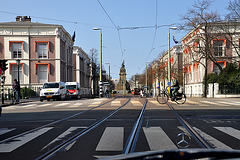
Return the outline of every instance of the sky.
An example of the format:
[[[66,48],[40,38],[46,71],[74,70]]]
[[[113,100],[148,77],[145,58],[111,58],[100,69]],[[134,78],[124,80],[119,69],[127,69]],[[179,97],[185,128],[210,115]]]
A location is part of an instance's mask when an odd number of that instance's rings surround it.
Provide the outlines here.
[[[111,71],[111,75],[113,79],[118,79],[122,60],[124,60],[127,73],[127,79],[130,79],[132,75],[143,73],[147,62],[151,62],[162,52],[168,50],[168,25],[181,23],[181,15],[184,15],[187,11],[194,4],[194,0],[108,0],[43,0],[39,1],[27,0],[13,0],[9,1],[1,0],[0,18],[0,22],[8,22],[15,21],[15,16],[31,16],[33,22],[37,22],[51,24],[57,24],[61,25],[72,35],[75,30],[76,34],[76,40],[74,45],[79,46],[88,54],[92,48],[98,49],[98,55],[100,52],[100,32],[92,29],[97,27],[102,29],[103,39],[103,68],[108,71],[108,64],[104,63],[110,63]],[[219,12],[223,17],[229,12],[226,9],[229,0],[215,0],[210,7],[211,10]],[[186,31],[172,30],[171,31],[179,41],[186,33]],[[130,27],[141,27],[137,29],[123,29]],[[157,31],[154,26],[157,24],[158,27]],[[171,46],[173,46],[175,42],[171,41]]]

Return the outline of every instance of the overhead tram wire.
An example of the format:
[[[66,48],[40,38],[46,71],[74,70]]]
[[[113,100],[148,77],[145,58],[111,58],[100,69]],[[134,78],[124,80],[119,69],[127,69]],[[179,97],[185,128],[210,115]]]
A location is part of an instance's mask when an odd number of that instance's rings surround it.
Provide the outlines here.
[[[110,16],[107,12],[105,8],[103,6],[99,0],[97,0],[99,4],[105,13],[108,17],[109,19],[112,23],[116,29],[118,33],[118,35],[119,43],[122,55],[121,62],[123,58],[123,52],[121,40],[119,29],[121,28],[117,26],[114,22]]]
[[[106,26],[95,24],[91,24],[75,21],[69,21],[60,19],[50,18],[43,17],[37,16],[29,16],[35,18],[48,20],[62,22],[66,23],[70,23],[78,25],[94,26],[97,26],[107,28],[113,28],[115,27]],[[0,13],[2,13],[14,15],[16,16],[21,15],[26,15],[26,14],[9,12],[4,11],[0,11]]]
[[[158,27],[158,19],[157,21],[158,15],[157,17],[158,13],[157,11],[158,9],[158,0],[156,0],[156,5],[155,12],[156,10],[155,14],[155,18],[156,16],[155,21],[155,28],[152,44],[151,49],[149,53],[141,67],[139,68],[138,73],[139,71],[147,61],[149,57],[152,53],[153,50],[155,49],[154,46],[156,38],[157,31]]]

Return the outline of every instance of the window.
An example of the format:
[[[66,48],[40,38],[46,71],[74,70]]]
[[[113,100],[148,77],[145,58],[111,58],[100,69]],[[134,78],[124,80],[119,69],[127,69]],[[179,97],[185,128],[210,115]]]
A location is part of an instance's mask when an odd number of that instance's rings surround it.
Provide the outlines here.
[[[48,81],[48,65],[38,65],[37,67],[38,71],[37,76],[38,74],[38,83],[44,83]]]
[[[225,41],[223,40],[214,40],[213,43],[214,56],[219,56],[217,57],[224,56],[224,51]]]
[[[22,43],[12,43],[12,48],[13,58],[22,58]]]
[[[12,73],[11,71],[12,75],[12,83],[14,80],[15,79],[19,80],[18,79],[18,66],[16,65],[12,65],[11,70],[12,68]],[[23,83],[23,77],[22,68],[22,64],[20,64],[19,69],[19,75],[20,83]]]
[[[48,43],[37,43],[37,49],[38,57],[39,59],[43,58],[47,58],[48,48]]]

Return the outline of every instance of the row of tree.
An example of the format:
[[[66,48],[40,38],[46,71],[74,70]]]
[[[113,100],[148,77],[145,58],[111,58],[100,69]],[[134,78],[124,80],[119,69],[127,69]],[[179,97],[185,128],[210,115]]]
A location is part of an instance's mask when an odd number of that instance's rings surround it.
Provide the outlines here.
[[[201,28],[202,32],[199,32],[198,36],[195,38],[193,43],[198,44],[198,45],[190,55],[192,62],[196,63],[200,63],[205,69],[205,77],[207,77],[208,62],[213,62],[217,66],[220,71],[220,75],[215,75],[220,83],[226,83],[224,78],[228,80],[230,84],[229,77],[234,80],[239,78],[238,76],[231,76],[231,73],[225,71],[228,70],[223,68],[218,62],[220,57],[215,55],[215,50],[214,45],[212,41],[217,38],[226,39],[226,48],[236,52],[235,53],[239,56],[235,57],[223,57],[233,60],[238,60],[240,56],[239,47],[239,42],[237,42],[231,37],[234,35],[239,35],[240,5],[240,0],[230,0],[227,8],[229,12],[226,16],[222,19],[220,14],[216,11],[209,11],[212,0],[196,0],[193,5],[181,18],[181,22],[178,27],[181,30],[190,31],[197,28]],[[139,75],[139,83],[145,84],[145,75],[147,71],[148,75],[148,86],[152,87],[152,82],[154,75],[157,72],[159,77],[166,76],[165,70],[163,67],[161,71],[153,71],[152,66],[148,67],[140,77]],[[208,78],[204,78],[204,96],[207,97],[207,90]],[[239,74],[239,69],[235,71]],[[209,77],[214,77],[212,73]],[[133,81],[135,77],[133,75],[132,79]],[[233,82],[238,84],[237,80]],[[159,55],[162,56],[164,52]],[[182,62],[186,65],[188,63]],[[160,61],[158,59],[154,61]]]

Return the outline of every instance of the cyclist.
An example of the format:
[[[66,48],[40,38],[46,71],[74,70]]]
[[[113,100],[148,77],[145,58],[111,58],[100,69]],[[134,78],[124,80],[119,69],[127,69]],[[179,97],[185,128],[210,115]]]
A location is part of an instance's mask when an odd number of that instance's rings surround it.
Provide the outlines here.
[[[19,103],[20,95],[20,87],[19,82],[15,79],[14,78],[13,91],[14,93],[15,91],[17,98],[17,103]]]
[[[172,100],[175,101],[176,99],[176,94],[179,89],[180,89],[178,80],[175,78],[173,80],[173,85],[171,87],[171,92],[173,97]]]

